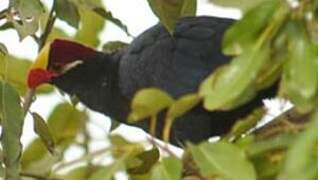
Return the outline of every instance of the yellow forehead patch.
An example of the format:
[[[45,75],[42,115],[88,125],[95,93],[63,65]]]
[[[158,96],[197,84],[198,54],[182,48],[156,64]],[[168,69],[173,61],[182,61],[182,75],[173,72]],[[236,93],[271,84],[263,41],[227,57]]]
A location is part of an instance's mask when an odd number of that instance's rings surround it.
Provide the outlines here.
[[[49,60],[50,44],[51,43],[47,43],[41,50],[38,56],[34,62],[31,67],[31,69],[35,69],[39,68],[42,69],[46,69],[48,65]]]

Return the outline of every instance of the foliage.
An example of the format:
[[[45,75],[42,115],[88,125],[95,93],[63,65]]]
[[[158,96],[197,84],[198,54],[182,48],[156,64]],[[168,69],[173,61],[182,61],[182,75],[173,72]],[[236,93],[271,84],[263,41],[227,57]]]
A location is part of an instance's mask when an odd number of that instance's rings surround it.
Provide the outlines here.
[[[294,110],[303,115],[307,115],[308,125],[288,122],[288,116],[277,117],[289,126],[276,129],[270,126],[268,132],[250,132],[265,113],[263,109],[257,109],[251,114],[237,123],[229,133],[216,142],[205,141],[197,145],[189,143],[185,146],[183,156],[178,158],[167,146],[154,143],[151,149],[140,143],[130,142],[118,135],[109,135],[110,145],[97,151],[89,148],[92,139],[87,130],[90,120],[87,111],[65,102],[57,105],[47,120],[41,117],[40,112],[30,112],[33,117],[34,132],[39,136],[23,149],[20,141],[25,114],[22,105],[21,98],[27,94],[26,77],[31,61],[18,58],[8,52],[5,44],[0,43],[0,103],[1,137],[1,157],[0,176],[6,179],[20,179],[26,177],[37,179],[113,179],[120,172],[124,172],[132,179],[176,180],[181,178],[206,179],[224,179],[228,180],[243,179],[318,179],[317,149],[318,133],[318,111],[317,107],[318,97],[318,35],[318,2],[313,0],[300,0],[296,6],[287,0],[209,0],[221,6],[241,8],[245,15],[227,31],[223,39],[223,52],[234,57],[232,62],[219,68],[202,82],[196,93],[185,95],[176,99],[159,89],[150,88],[139,91],[132,100],[132,110],[127,119],[132,123],[149,118],[151,122],[150,133],[155,134],[157,115],[161,112],[165,118],[162,140],[168,141],[172,124],[188,111],[201,104],[209,111],[234,109],[253,98],[257,92],[271,85],[275,82],[280,81],[279,95],[289,100],[295,105]],[[0,13],[0,19],[5,22],[0,26],[0,31],[14,28],[22,41],[26,37],[32,37],[41,49],[46,42],[58,37],[72,39],[93,47],[100,46],[99,32],[101,32],[106,22],[110,21],[130,35],[127,27],[108,10],[106,10],[100,0],[54,0],[51,6],[46,7],[41,0],[10,0],[9,6]],[[178,18],[195,15],[197,0],[147,0],[154,14],[172,35]],[[73,36],[69,35],[54,25],[55,19],[62,20],[77,31]],[[77,147],[83,151],[82,155],[73,161],[66,161],[65,156],[72,147]],[[128,45],[121,42],[112,42],[103,46],[104,52],[113,52]],[[53,87],[46,86],[37,90],[37,95],[53,93]],[[97,163],[105,157],[113,157],[109,163]]]

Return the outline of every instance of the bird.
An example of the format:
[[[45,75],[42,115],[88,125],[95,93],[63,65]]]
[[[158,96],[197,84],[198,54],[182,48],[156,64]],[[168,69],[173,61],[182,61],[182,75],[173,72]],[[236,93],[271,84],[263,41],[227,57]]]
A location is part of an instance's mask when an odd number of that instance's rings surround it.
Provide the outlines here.
[[[220,67],[231,62],[232,57],[222,54],[222,39],[227,29],[237,21],[234,19],[206,16],[196,16],[194,17],[184,17],[179,19],[171,35],[160,22],[146,30],[138,36],[126,47],[111,53],[105,53],[91,48],[77,42],[61,39],[56,39],[46,44],[33,64],[27,77],[28,87],[34,89],[42,84],[49,83],[54,85],[63,91],[70,95],[78,97],[80,101],[92,110],[100,112],[109,117],[120,122],[141,128],[145,131],[149,131],[149,121],[145,120],[131,125],[126,119],[131,109],[130,104],[136,92],[145,88],[159,88],[175,98],[191,93],[197,92],[200,83],[210,74]],[[277,89],[277,84],[260,91],[253,99],[237,108],[224,111],[208,111],[199,104],[177,120],[173,125],[171,130],[170,143],[179,146],[187,142],[198,143],[211,137],[227,133],[238,119],[245,117],[254,109],[263,105],[263,99],[275,96]],[[163,112],[159,114],[155,135],[160,138],[164,123]]]

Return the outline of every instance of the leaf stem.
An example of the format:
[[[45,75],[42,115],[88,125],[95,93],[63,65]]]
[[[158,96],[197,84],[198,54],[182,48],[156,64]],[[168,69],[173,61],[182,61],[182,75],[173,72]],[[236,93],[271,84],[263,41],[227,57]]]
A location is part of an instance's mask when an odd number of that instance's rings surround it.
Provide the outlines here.
[[[169,142],[171,130],[173,119],[169,118],[166,118],[165,123],[163,130],[163,134],[162,138],[164,142]]]
[[[157,117],[156,115],[152,115],[150,119],[150,130],[149,130],[151,135],[154,137],[156,136],[156,131]]]

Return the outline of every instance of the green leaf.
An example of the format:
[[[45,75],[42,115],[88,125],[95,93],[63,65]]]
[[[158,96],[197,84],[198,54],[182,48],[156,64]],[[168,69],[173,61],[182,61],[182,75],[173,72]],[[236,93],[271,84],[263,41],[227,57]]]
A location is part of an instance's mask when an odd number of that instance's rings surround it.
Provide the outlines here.
[[[146,173],[148,174],[130,174],[129,177],[130,180],[147,180],[151,179],[151,177],[150,173]]]
[[[90,11],[96,13],[94,14],[99,16],[99,18],[103,18],[103,23],[105,19],[113,23],[126,33],[129,36],[131,36],[126,25],[125,24],[121,22],[121,20],[113,16],[111,12],[110,11],[106,11],[102,4],[103,3],[99,0],[93,0],[89,1],[80,1],[82,7]]]
[[[53,154],[54,153],[55,143],[49,128],[46,123],[45,121],[39,114],[35,113],[31,113],[34,121],[34,130],[40,137],[40,138],[45,145],[48,150]]]
[[[152,171],[151,176],[151,180],[179,180],[181,179],[181,175],[182,165],[181,160],[178,159],[173,157],[169,157],[161,160],[161,161],[156,164]]]
[[[210,2],[214,3],[214,4],[226,7],[239,8],[241,11],[246,12],[262,3],[268,0],[210,0]]]
[[[144,149],[142,145],[138,143],[133,143],[128,141],[124,138],[118,135],[114,135],[109,137],[112,145],[112,154],[114,158],[121,158],[126,155],[125,159],[134,157],[142,152],[144,152]]]
[[[226,136],[225,139],[229,140],[230,141],[235,141],[241,137],[250,130],[256,126],[258,122],[260,122],[266,113],[265,109],[263,107],[255,109],[252,113],[251,113],[242,119],[239,119],[232,127],[230,131]]]
[[[116,179],[114,177],[115,173],[116,173],[124,168],[124,165],[122,160],[117,160],[112,164],[108,166],[101,167],[88,178],[88,180],[112,180]]]
[[[22,156],[21,161],[22,170],[25,171],[32,173],[35,173],[39,175],[48,176],[48,175],[51,171],[52,166],[54,165],[62,159],[62,154],[60,153],[55,153],[53,154],[49,153],[47,149],[40,138],[36,138],[38,139],[33,140],[25,149]],[[55,152],[63,151],[59,148],[59,147],[55,147]]]
[[[43,175],[47,175],[51,170],[52,166],[60,160],[61,160],[63,152],[74,142],[75,138],[82,130],[83,124],[87,119],[87,115],[85,111],[80,111],[71,105],[67,103],[61,103],[56,106],[53,110],[48,119],[47,125],[55,141],[55,150],[53,155],[48,152],[46,147],[43,144],[40,139],[36,139],[28,146],[23,154],[22,163],[23,169],[28,171]],[[41,170],[39,173],[39,168]]]
[[[87,120],[88,116],[85,111],[80,111],[78,110],[73,106],[67,103],[63,103],[56,106],[51,114],[48,119],[48,125],[56,141],[56,145],[66,145],[72,143],[72,142],[79,132],[81,132],[83,123]]]
[[[159,148],[153,148],[150,150],[142,152],[135,157],[134,159],[136,159],[141,163],[134,163],[136,161],[130,161],[134,164],[128,164],[127,172],[130,174],[145,174],[149,172],[157,161],[158,161],[160,157],[160,153],[158,149]]]
[[[277,174],[281,171],[284,158],[284,151],[282,151],[278,150],[278,151],[275,152],[275,151],[267,153],[261,154],[258,156],[251,159],[251,160],[253,163],[258,177],[256,178],[261,179],[268,180],[277,179]]]
[[[255,45],[256,41],[259,37],[269,21],[270,21],[274,13],[277,9],[279,1],[275,0],[267,0],[262,3],[256,8],[252,10],[245,15],[242,20],[238,21],[227,30],[224,36],[222,45],[223,52],[228,55],[238,55],[242,54],[244,50],[249,51]]]
[[[22,130],[23,122],[24,118],[20,100],[18,93],[11,85],[6,82],[0,81],[0,116],[2,127],[1,139],[1,143],[3,150],[3,155],[4,159],[3,160],[5,167],[5,179],[13,179],[17,180],[20,179],[19,173],[20,167],[20,160],[22,149],[22,145],[20,141]]]
[[[177,22],[181,17],[190,16],[194,16],[196,13],[196,0],[171,0],[167,1],[157,0],[148,0],[148,2],[151,8],[155,15],[159,18],[161,23],[166,27],[170,34],[172,34],[175,28]]]
[[[99,37],[99,33],[103,30],[105,24],[105,20],[94,12],[92,10],[90,6],[86,5],[86,3],[91,2],[93,1],[83,1],[84,5],[79,6],[79,10],[81,18],[81,25],[75,36],[75,39],[87,45],[89,45],[93,47],[97,47],[100,43]],[[101,5],[101,1],[99,0],[94,0],[97,6]]]
[[[205,80],[202,83],[199,91],[201,96],[204,97],[204,107],[210,110],[223,109],[227,109],[235,107],[244,103],[253,97],[256,90],[253,86],[253,82],[259,74],[262,67],[269,58],[269,45],[265,45],[261,47],[254,47],[248,51],[244,51],[244,53],[237,57],[232,60],[230,64],[222,67],[222,68],[211,75]]]
[[[200,98],[197,94],[187,94],[189,95],[185,95],[176,100],[169,108],[167,113],[167,117],[173,119],[177,118],[183,115],[187,112],[189,111],[197,105],[198,105],[201,99]]]
[[[71,1],[69,0],[59,0],[55,1],[56,5],[55,10],[56,10],[56,14],[58,18],[66,22],[71,26],[75,28],[78,28],[80,19],[80,17],[77,5]]]
[[[189,147],[193,158],[196,164],[197,164],[202,175],[206,177],[218,177],[222,179],[233,180],[256,180],[256,174],[252,164],[248,160],[245,155],[243,151],[234,145],[227,143],[223,142],[213,143],[206,143],[208,142],[195,146],[190,144]]]
[[[317,98],[318,76],[318,56],[317,45],[312,43],[309,36],[306,31],[305,27],[305,23],[299,22],[290,22],[289,25],[289,50],[288,59],[283,72],[282,90],[296,106],[299,110],[308,112],[314,108],[316,104],[315,99]]]
[[[0,55],[0,77],[4,79],[14,86],[19,92],[21,96],[25,95],[25,94],[27,90],[27,85],[26,81],[28,72],[32,62],[27,60],[14,57],[10,56],[4,56]],[[53,91],[53,88],[49,85],[43,85],[38,88],[37,93],[49,93]]]
[[[72,170],[66,174],[63,178],[63,179],[68,180],[86,180],[93,174],[100,169],[105,167],[98,166],[94,166],[91,165],[87,166],[78,167]]]
[[[196,14],[197,4],[197,0],[184,0],[183,5],[182,3],[181,14],[180,12],[181,17],[191,16],[195,16]]]
[[[172,97],[165,92],[162,91],[158,89],[152,88],[148,88],[140,90],[136,93],[132,101],[131,110],[132,108],[132,110],[128,117],[129,122],[135,122],[151,116],[155,115],[165,108],[166,108],[171,105],[174,101]]]
[[[281,172],[278,179],[281,180],[299,180],[297,179],[307,180],[316,179],[318,175],[317,156],[317,152],[316,150],[318,138],[318,110],[313,115],[307,129],[299,135],[293,144],[292,144],[287,153],[284,168]]]
[[[18,32],[20,39],[21,40],[25,38],[26,36],[35,34],[39,27],[39,19],[42,14],[44,14],[45,10],[40,0],[19,0],[15,5],[16,10],[19,12],[18,16],[19,20],[15,20],[13,17],[9,19],[11,21]]]
[[[57,27],[53,27],[48,37],[47,42],[52,42],[53,40],[58,38],[63,39],[70,39],[71,41],[71,37],[68,35],[67,34],[63,29]]]
[[[105,19],[113,23],[126,33],[129,36],[131,36],[126,25],[125,24],[121,22],[121,20],[113,16],[111,12],[109,11],[107,11],[101,7],[95,7],[94,6],[93,11]]]
[[[282,134],[275,137],[263,140],[262,141],[258,140],[249,146],[246,151],[249,157],[261,156],[265,154],[267,152],[284,149],[286,149],[293,143],[296,136],[291,134]]]
[[[102,180],[100,179],[107,180],[112,180],[114,176],[114,174],[122,170],[123,170],[126,165],[128,160],[135,157],[138,154],[143,151],[143,146],[137,143],[132,143],[128,141],[122,137],[117,135],[115,135],[110,137],[111,142],[112,146],[112,154],[115,159],[113,163],[108,166],[102,167],[99,170],[92,174],[92,176],[88,179],[91,180]]]
[[[189,111],[200,103],[201,99],[197,94],[188,94],[181,97],[173,103],[172,104],[169,108],[167,112],[167,113],[163,130],[163,140],[165,141],[169,141],[170,137],[170,132],[173,124],[176,119],[177,118],[183,115]]]

